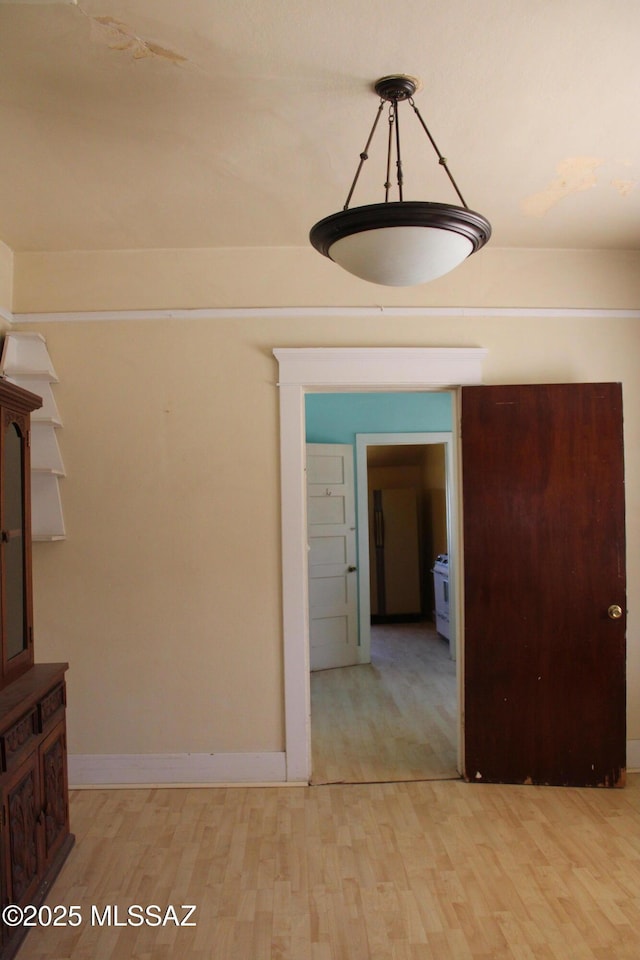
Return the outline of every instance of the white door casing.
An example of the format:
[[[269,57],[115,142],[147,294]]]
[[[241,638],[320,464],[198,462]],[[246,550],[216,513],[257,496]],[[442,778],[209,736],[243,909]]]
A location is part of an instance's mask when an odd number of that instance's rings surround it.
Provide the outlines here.
[[[353,665],[359,662],[358,651],[356,541],[353,447],[347,444],[307,444],[307,495],[310,665],[312,671]]]
[[[273,353],[279,364],[282,541],[282,570],[286,776],[288,782],[309,782],[311,771],[307,526],[306,515],[306,449],[304,397],[306,392],[335,391],[451,390],[463,384],[482,383],[482,361],[488,350],[481,348],[403,348],[274,348]],[[459,685],[463,683],[463,670],[459,669]]]

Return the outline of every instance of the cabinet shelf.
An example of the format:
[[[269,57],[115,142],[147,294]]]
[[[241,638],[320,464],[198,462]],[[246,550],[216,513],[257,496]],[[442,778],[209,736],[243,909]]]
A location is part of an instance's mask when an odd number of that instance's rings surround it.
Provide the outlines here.
[[[45,338],[41,334],[25,332],[10,332],[5,335],[0,360],[0,374],[9,381],[42,398],[42,405],[31,413],[32,523],[32,540],[37,541],[65,540],[65,532],[58,478],[66,476],[55,431],[63,425],[52,390],[52,383],[57,383],[58,379],[47,349]]]
[[[32,538],[36,541],[47,541],[64,539],[66,535],[58,480],[58,476],[52,472],[32,471],[31,477],[32,493]]]
[[[55,474],[59,476],[65,476],[65,471],[56,436],[56,431],[53,425],[36,421],[31,424],[31,471],[36,472],[46,472]]]
[[[20,332],[11,332],[5,336],[0,364],[6,376],[12,378],[16,376],[22,378],[45,380],[49,382],[59,382],[47,350],[45,338],[41,334]]]

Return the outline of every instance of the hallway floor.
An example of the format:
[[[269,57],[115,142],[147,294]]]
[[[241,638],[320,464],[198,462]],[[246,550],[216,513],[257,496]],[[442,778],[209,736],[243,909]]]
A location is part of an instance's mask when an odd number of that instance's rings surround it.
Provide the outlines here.
[[[448,644],[436,632],[432,623],[423,622],[376,625],[371,628],[371,663],[311,673],[312,783],[357,783],[458,778],[456,763],[457,698],[455,664],[450,658]]]

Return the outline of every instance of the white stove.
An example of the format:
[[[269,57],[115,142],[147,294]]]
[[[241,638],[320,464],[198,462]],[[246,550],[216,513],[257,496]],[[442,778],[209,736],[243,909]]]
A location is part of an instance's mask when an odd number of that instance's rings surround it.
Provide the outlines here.
[[[442,554],[437,556],[432,569],[434,584],[436,630],[449,641],[450,638],[449,609],[449,578],[448,555]]]

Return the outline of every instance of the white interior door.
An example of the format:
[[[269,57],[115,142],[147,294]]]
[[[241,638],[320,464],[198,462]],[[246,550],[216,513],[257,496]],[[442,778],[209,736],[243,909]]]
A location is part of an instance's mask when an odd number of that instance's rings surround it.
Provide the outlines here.
[[[307,510],[308,538],[310,667],[311,671],[351,665],[359,662],[357,611],[356,536],[353,447],[341,444],[307,444]]]

